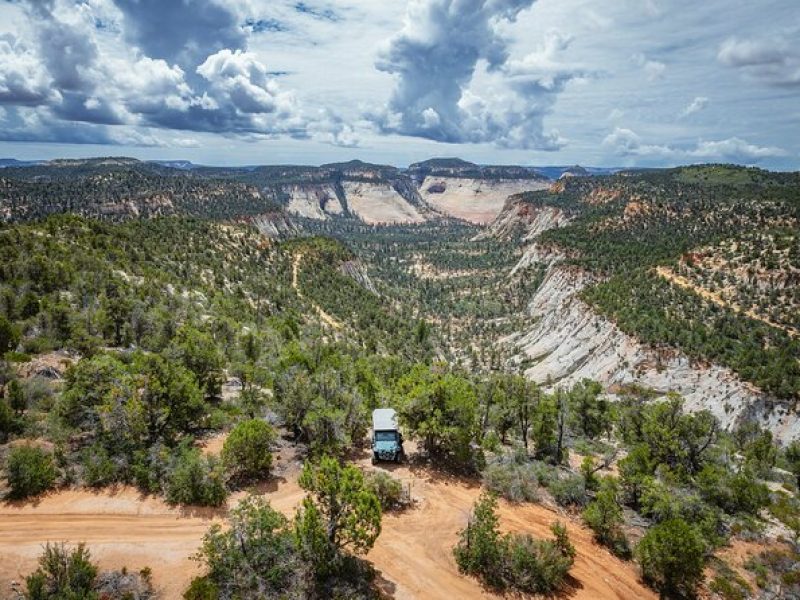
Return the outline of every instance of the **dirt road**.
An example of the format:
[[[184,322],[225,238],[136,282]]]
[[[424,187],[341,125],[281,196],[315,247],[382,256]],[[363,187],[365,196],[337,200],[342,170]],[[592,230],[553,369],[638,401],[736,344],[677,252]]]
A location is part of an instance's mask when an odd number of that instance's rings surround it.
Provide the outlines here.
[[[760,321],[772,327],[782,330],[792,337],[800,337],[800,332],[794,328],[777,323],[763,316],[752,309],[745,309],[735,304],[727,302],[719,293],[710,290],[696,284],[687,278],[674,272],[671,268],[660,266],[656,268],[656,273],[661,277],[674,284],[697,294],[712,303],[718,306],[732,310],[736,312],[745,314],[749,318]]]
[[[45,541],[85,541],[103,568],[118,568],[125,565],[131,570],[150,566],[154,580],[166,599],[177,599],[200,567],[189,558],[197,549],[208,526],[223,519],[225,510],[180,511],[155,498],[143,498],[131,487],[99,492],[65,491],[50,495],[38,503],[19,506],[0,503],[0,599],[8,596],[11,580],[19,580],[33,568]],[[494,598],[473,579],[459,576],[450,551],[481,489],[473,482],[447,477],[422,468],[383,466],[410,486],[415,505],[402,513],[385,515],[382,534],[368,557],[380,573],[382,589],[394,598]],[[523,531],[550,538],[549,526],[556,518],[565,522],[578,552],[569,587],[561,597],[580,599],[648,599],[656,596],[640,584],[634,565],[620,561],[592,541],[590,532],[559,514],[537,504],[513,506],[503,503],[500,508],[501,525],[505,530]],[[296,482],[298,468],[289,466],[281,477],[258,490],[280,511],[290,515],[304,494]],[[367,457],[358,462],[365,468],[372,468]],[[244,495],[238,493],[228,503],[232,506]]]

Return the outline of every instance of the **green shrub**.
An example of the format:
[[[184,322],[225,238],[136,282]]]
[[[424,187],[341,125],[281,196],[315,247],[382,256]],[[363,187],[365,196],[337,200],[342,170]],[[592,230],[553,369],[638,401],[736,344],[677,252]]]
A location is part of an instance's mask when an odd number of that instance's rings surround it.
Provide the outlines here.
[[[373,492],[365,485],[363,473],[353,465],[343,465],[333,457],[323,456],[317,464],[305,463],[298,484],[309,493],[303,504],[304,512],[315,510],[324,521],[324,529],[327,533],[327,543],[339,554],[344,548],[355,554],[366,554],[373,546],[381,530],[381,511],[380,502]]]
[[[4,358],[6,361],[14,363],[25,363],[31,361],[31,355],[22,352],[10,351],[5,353]]]
[[[48,412],[52,409],[54,402],[54,396],[53,389],[50,382],[45,378],[36,376],[25,380],[23,384],[23,389],[26,407],[28,409],[34,408],[43,412]]]
[[[572,475],[568,475],[556,478],[550,483],[549,489],[555,500],[561,506],[574,506],[581,507],[585,505],[587,501],[587,497],[584,478],[580,475]]]
[[[699,531],[682,519],[674,518],[652,526],[647,532],[637,547],[636,552],[645,580],[665,596],[693,596],[696,588],[703,578],[706,546]]]
[[[82,454],[83,476],[85,483],[91,487],[101,487],[116,482],[118,475],[117,466],[103,447],[99,445],[94,445],[85,449]]]
[[[93,590],[98,572],[97,566],[92,563],[89,551],[81,544],[71,550],[64,544],[52,544],[48,542],[42,555],[39,559],[39,566],[37,570],[26,578],[27,600],[94,600],[99,597]]]
[[[483,472],[483,481],[486,488],[500,496],[512,502],[534,502],[538,500],[538,482],[536,470],[531,464],[520,464],[516,462],[508,462],[500,460],[496,460],[489,463]]]
[[[724,600],[746,600],[751,597],[753,591],[750,585],[735,571],[722,561],[715,561],[715,576],[709,585],[709,589]]]
[[[661,522],[675,518],[681,518],[694,524],[702,534],[707,544],[712,547],[718,547],[725,543],[727,536],[726,525],[722,511],[718,508],[705,502],[697,492],[684,488],[671,487],[652,478],[645,484],[641,499],[641,507],[640,511],[642,515],[656,522]]]
[[[162,492],[170,469],[170,463],[175,461],[170,454],[171,450],[161,444],[157,444],[147,450],[137,450],[133,454],[128,472],[120,478],[126,481],[131,481],[140,489],[148,493],[156,494]]]
[[[292,587],[301,581],[294,581],[293,573],[299,572],[301,566],[288,520],[281,514],[273,509],[265,499],[251,496],[243,500],[230,514],[229,527],[224,530],[218,525],[214,525],[204,538],[199,556],[208,569],[208,577],[195,579],[184,597],[190,600],[211,600],[220,597],[230,598],[301,597]]]
[[[502,561],[504,549],[498,526],[498,518],[496,513],[497,501],[493,495],[484,492],[474,505],[472,515],[466,528],[460,532],[460,540],[453,550],[454,556],[460,572],[478,576],[490,585],[498,587],[503,585]]]
[[[8,403],[12,410],[19,415],[25,411],[27,407],[27,401],[22,386],[18,380],[13,380],[8,383],[7,388]]]
[[[269,474],[272,463],[271,447],[275,440],[275,432],[271,425],[261,419],[251,419],[238,424],[230,433],[224,444],[222,452],[222,460],[229,478],[242,480],[249,479],[266,478]]]
[[[4,355],[7,352],[14,350],[19,342],[20,336],[19,328],[7,319],[4,315],[0,315],[0,356]]]
[[[593,530],[596,540],[610,549],[618,556],[625,558],[630,557],[630,548],[621,526],[624,522],[622,510],[617,500],[619,490],[616,480],[609,477],[602,480],[599,484],[600,488],[594,499],[590,502],[582,514],[584,522]]]
[[[381,505],[382,510],[388,510],[406,505],[409,500],[404,491],[402,482],[394,478],[384,471],[374,471],[366,474],[364,480],[365,488],[371,491],[378,499]]]
[[[800,571],[796,568],[800,560],[800,549],[783,545],[775,545],[749,558],[745,564],[745,568],[755,574],[757,587],[768,590],[779,589],[785,598],[800,598]]]
[[[504,553],[504,569],[506,586],[528,594],[549,594],[560,588],[574,562],[575,550],[569,541],[564,528],[558,523],[554,523],[552,530],[557,540],[538,540],[529,535],[512,534],[506,537]]]
[[[704,467],[697,477],[697,486],[704,498],[709,502],[719,507],[728,514],[744,513],[757,516],[759,510],[769,505],[770,500],[768,487],[757,480],[756,475],[746,468],[742,468],[738,473],[731,473],[722,467],[709,464]]]
[[[184,592],[183,596],[184,600],[218,600],[220,596],[218,586],[207,576],[201,576],[193,579],[188,589]]]
[[[25,445],[14,448],[8,454],[6,470],[9,485],[11,489],[11,496],[15,498],[23,498],[37,495],[54,487],[57,474],[52,454],[38,447]]]
[[[166,496],[169,503],[208,506],[220,506],[225,502],[228,492],[225,486],[222,470],[218,460],[213,457],[203,457],[197,449],[184,449],[177,456],[167,477],[166,488]]]
[[[466,528],[460,532],[460,539],[453,551],[460,572],[477,576],[488,585],[499,589],[510,588],[519,592],[534,594],[552,593],[562,585],[574,561],[575,550],[570,542],[565,528],[559,523],[554,523],[552,529],[555,540],[538,540],[529,535],[511,534],[500,536],[496,511],[497,502],[493,495],[484,493],[476,503],[471,518]]]
[[[0,442],[5,442],[16,426],[16,420],[12,410],[4,398],[0,398]]]
[[[545,487],[549,487],[553,481],[558,478],[558,469],[542,461],[530,461],[531,472],[536,478],[540,486]]]

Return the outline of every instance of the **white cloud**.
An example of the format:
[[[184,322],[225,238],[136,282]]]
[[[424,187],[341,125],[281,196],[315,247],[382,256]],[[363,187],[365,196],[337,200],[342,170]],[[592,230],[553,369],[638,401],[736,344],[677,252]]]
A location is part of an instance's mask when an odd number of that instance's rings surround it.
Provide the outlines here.
[[[58,91],[53,89],[51,77],[32,50],[23,44],[14,36],[9,34],[0,37],[0,103],[29,106],[33,106],[50,102],[57,102],[61,99]]]
[[[269,113],[277,111],[294,112],[293,99],[290,95],[280,92],[276,81],[267,76],[267,67],[259,61],[255,54],[238,50],[224,49],[209,56],[195,71],[209,82],[216,97],[230,103],[243,113]]]
[[[681,112],[679,116],[683,118],[703,110],[707,107],[709,103],[709,99],[706,97],[698,96],[693,99],[691,103],[684,108]]]
[[[253,162],[253,141],[270,140],[262,155],[304,161],[358,158],[404,164],[425,155],[450,154],[481,162],[655,165],[696,160],[755,161],[774,168],[797,168],[800,153],[797,70],[800,47],[796,0],[767,0],[757,3],[626,0],[599,5],[589,0],[293,0],[17,0],[0,3],[0,103],[6,115],[0,128],[0,153],[60,152],[56,147],[3,144],[2,139],[181,145],[177,140],[201,140],[199,149],[189,142],[185,154],[203,162],[230,161]],[[207,66],[206,79],[197,69]]]
[[[772,146],[757,146],[735,136],[724,140],[716,141],[700,141],[695,149],[688,152],[688,156],[703,158],[717,158],[730,159],[743,162],[783,156],[787,154],[785,150]]]
[[[509,59],[508,40],[502,31],[524,10],[531,6],[535,0],[410,0],[403,28],[381,50],[376,65],[379,70],[395,75],[396,84],[388,104],[371,116],[381,131],[451,143],[477,143],[492,142],[499,147],[555,150],[562,146],[563,140],[556,132],[544,130],[543,120],[568,82],[589,75],[583,67],[561,61],[560,56],[569,46],[572,38],[554,29],[547,31],[537,48],[518,59]]]
[[[729,160],[742,163],[750,163],[757,162],[770,158],[785,156],[786,152],[782,148],[767,146],[759,146],[736,137],[715,141],[707,141],[701,140],[692,148],[683,148],[672,146],[644,143],[639,135],[630,129],[617,127],[605,137],[602,146],[617,156],[626,157],[655,157],[673,160],[684,160],[698,158],[713,160]]]
[[[648,59],[643,53],[637,53],[632,56],[632,62],[643,69],[648,80],[653,81],[663,78],[666,70],[666,63]]]
[[[797,35],[792,42],[780,35],[769,39],[741,39],[734,37],[728,38],[720,47],[717,58],[723,65],[739,69],[749,78],[773,85],[782,86],[800,86],[800,40]]]
[[[603,139],[602,145],[618,156],[669,157],[674,155],[675,151],[667,146],[650,144],[643,144],[639,135],[627,128],[617,127]]]

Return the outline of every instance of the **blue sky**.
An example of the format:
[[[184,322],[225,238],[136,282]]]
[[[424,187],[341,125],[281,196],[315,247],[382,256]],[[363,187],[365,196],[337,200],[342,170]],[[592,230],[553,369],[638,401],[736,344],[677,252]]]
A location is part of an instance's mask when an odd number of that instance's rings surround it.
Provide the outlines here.
[[[354,158],[400,165],[433,156],[455,156],[486,163],[646,166],[710,162],[735,162],[779,169],[800,169],[800,1],[791,0],[408,0],[0,0],[0,156],[31,158],[125,155],[143,158],[184,158],[207,164],[317,163]]]

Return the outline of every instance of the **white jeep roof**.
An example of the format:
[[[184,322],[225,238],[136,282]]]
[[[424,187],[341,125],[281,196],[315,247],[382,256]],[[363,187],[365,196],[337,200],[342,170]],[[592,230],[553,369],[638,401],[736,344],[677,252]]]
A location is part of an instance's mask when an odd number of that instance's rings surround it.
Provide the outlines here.
[[[389,408],[384,408],[380,409],[375,409],[372,416],[373,424],[373,430],[377,431],[382,430],[397,430],[398,428],[396,414],[396,410]]]

